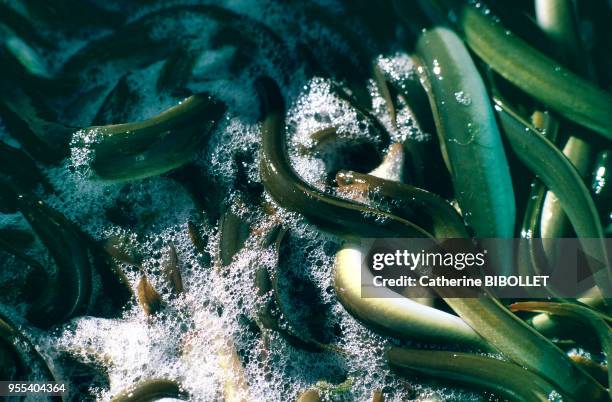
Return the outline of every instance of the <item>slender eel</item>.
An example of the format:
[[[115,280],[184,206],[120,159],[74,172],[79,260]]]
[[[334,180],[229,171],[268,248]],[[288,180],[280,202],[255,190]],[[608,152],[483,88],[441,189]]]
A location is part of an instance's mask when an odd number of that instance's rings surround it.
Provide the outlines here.
[[[177,382],[165,379],[150,379],[130,387],[113,397],[110,401],[113,402],[145,402],[154,401],[165,398],[170,398],[186,400],[188,399],[188,395]]]
[[[554,111],[568,119],[589,128],[607,138],[612,140],[612,95],[570,71],[507,30],[490,16],[473,6],[458,0],[442,0],[433,2],[420,1],[427,9],[433,5],[445,15],[451,15],[456,27],[472,51],[503,77],[534,98],[547,105]]]
[[[581,324],[589,326],[595,331],[600,342],[602,350],[609,360],[612,352],[612,331],[609,325],[612,321],[611,317],[584,306],[572,303],[538,302],[519,302],[508,306],[513,311],[523,311],[538,312],[567,317]],[[608,370],[608,392],[611,399],[612,397],[612,387],[609,386],[612,384],[612,370]]]
[[[542,217],[540,230],[542,238],[556,238],[568,236],[568,219],[558,198],[554,193],[549,191],[546,195],[542,209]],[[586,177],[591,164],[592,146],[579,137],[572,136],[567,141],[563,147],[562,153],[575,168],[581,177]],[[548,255],[552,255],[552,251],[548,250],[545,242],[545,248]]]
[[[201,234],[199,229],[193,221],[189,220],[187,223],[189,237],[197,252],[203,255],[206,254],[207,239]]]
[[[586,51],[582,38],[578,30],[578,24],[577,7],[572,0],[535,0],[536,19],[539,26],[546,35],[554,44],[561,60],[579,74],[596,82],[593,66],[591,59]],[[543,238],[551,238],[566,237],[568,233],[568,220],[558,199],[552,192],[547,192],[542,210],[541,233]],[[563,153],[576,168],[582,177],[586,175],[592,162],[592,145],[583,138],[573,135],[568,138],[563,147]],[[545,242],[544,247],[548,256],[552,255],[552,250],[547,246],[552,243]],[[575,127],[570,127],[568,131],[576,131]],[[567,124],[563,124],[563,128],[567,128]]]
[[[526,321],[540,333],[549,338],[570,338],[576,334],[577,327],[568,324],[565,320],[561,321],[558,317],[543,313],[539,313]],[[606,308],[604,300],[598,290],[592,288],[589,294],[577,300],[578,302],[597,310],[602,310]]]
[[[373,71],[373,76],[380,95],[384,100],[393,130],[398,130],[398,114],[402,113],[402,123],[406,125],[406,110],[410,114],[408,121],[423,132],[430,132],[434,125],[426,93],[418,74],[411,74],[406,77],[399,79],[388,72],[384,72],[380,64],[375,64]],[[405,171],[410,183],[421,187],[430,186],[442,186],[445,180],[437,180],[435,184],[427,178],[432,177],[440,178],[440,169],[445,169],[438,162],[438,145],[433,141],[420,141],[409,136],[401,142],[407,157]],[[412,61],[416,68],[417,60],[413,58]]]
[[[259,309],[258,316],[259,323],[262,327],[278,333],[281,337],[294,347],[310,352],[322,352],[326,350],[337,350],[332,346],[328,345],[318,341],[305,334],[293,331],[290,326],[286,327],[281,324],[281,317],[287,317],[286,310],[278,294],[277,279],[272,280],[266,268],[261,266],[255,273],[255,284],[258,297],[264,298],[261,308]],[[280,228],[278,231],[274,230],[272,234],[274,237],[276,266],[278,262],[281,242],[288,230]],[[275,293],[273,297],[269,297],[271,292]]]
[[[126,116],[129,114],[133,107],[132,105],[138,104],[140,94],[137,89],[130,85],[128,78],[128,73],[119,79],[114,86],[108,93],[105,98],[92,121],[92,126],[98,126],[115,123],[126,120]]]
[[[161,310],[163,303],[161,296],[157,291],[148,278],[144,273],[141,273],[141,276],[137,285],[137,295],[138,301],[142,308],[146,316],[157,314],[156,313]]]
[[[3,57],[3,61],[6,65],[8,71],[12,70],[16,73],[24,76],[23,78],[32,80],[41,79],[51,79],[41,56],[34,47],[30,46],[18,36],[13,36],[5,39],[0,53]]]
[[[517,253],[517,274],[522,275],[544,275],[548,272],[553,261],[548,258],[546,252],[550,240],[543,240],[542,237],[560,237],[560,231],[553,233],[549,232],[543,236],[541,229],[545,222],[560,229],[565,229],[567,220],[562,210],[556,202],[552,209],[546,202],[556,198],[553,193],[548,191],[540,179],[535,177],[532,182],[525,209],[520,235],[523,240],[519,242]],[[559,132],[559,125],[558,120],[547,112],[542,112],[538,110],[533,113],[531,117],[532,124],[536,128],[553,143],[557,139]],[[545,289],[538,289],[526,288],[527,292],[537,291],[540,297],[544,291],[549,296],[554,298],[557,294],[550,286]],[[495,80],[491,69],[489,72],[490,83],[494,93],[496,90]]]
[[[385,236],[392,237],[402,233],[406,237],[427,237],[426,232],[412,223],[387,213],[354,202],[330,195],[323,194],[300,178],[289,164],[284,133],[284,103],[277,85],[270,78],[262,78],[257,81],[258,91],[260,95],[264,113],[261,163],[260,167],[262,180],[267,190],[274,200],[288,210],[302,214],[311,222],[331,232],[350,238]]]
[[[579,31],[579,23],[576,8],[576,4],[571,0],[534,0],[536,23],[556,47],[556,52],[559,56],[558,58],[582,75],[591,77],[594,76],[593,65],[587,53]]]
[[[481,388],[495,393],[512,402],[547,402],[564,400],[555,387],[537,375],[514,364],[487,357],[471,354],[440,351],[412,350],[394,347],[385,353],[390,366],[400,371],[422,374],[431,377],[445,379],[472,387]]]
[[[529,168],[536,173],[548,188],[553,191],[561,203],[578,237],[589,239],[603,239],[603,231],[594,202],[580,176],[576,170],[556,147],[516,113],[500,98],[495,98],[495,109],[498,113],[501,124],[512,148],[520,160]],[[608,261],[605,246],[602,241],[588,241],[583,244],[584,251],[600,261]],[[610,268],[596,272],[594,277],[599,288],[606,297],[612,294]]]
[[[449,164],[456,196],[464,218],[480,238],[494,237],[509,238],[513,236],[515,221],[515,200],[508,165],[494,115],[486,89],[469,54],[458,37],[450,30],[443,28],[436,28],[423,32],[417,44],[418,55],[422,58],[428,78],[430,101],[433,110],[440,141]]]
[[[500,135],[487,91],[467,50],[457,35],[446,28],[436,28],[422,32],[417,44],[417,51],[423,62],[431,105],[441,146],[451,174],[455,194],[463,217],[478,238],[512,238],[514,233],[516,208],[514,192],[509,169]],[[513,271],[513,256],[509,247],[497,247],[490,257],[500,275],[510,275]]]
[[[391,89],[385,76],[381,68],[376,64],[373,66],[373,70],[372,74],[379,92],[385,103],[387,111],[389,115],[391,122],[392,127],[395,129],[397,128],[397,110],[391,93]]]
[[[179,264],[179,261],[176,249],[171,242],[168,247],[167,257],[166,261],[162,264],[162,270],[167,283],[171,291],[176,295],[180,294],[184,292],[184,288],[183,281]]]
[[[156,86],[158,93],[170,92],[176,89],[181,89],[190,76],[192,70],[199,54],[195,52],[191,52],[187,49],[182,47],[175,50],[165,61],[157,81]]]
[[[10,350],[10,360],[15,369],[12,374],[17,376],[14,378],[2,378],[2,380],[17,380],[22,381],[26,380],[33,381],[56,381],[55,377],[44,359],[38,352],[28,338],[22,333],[18,327],[9,317],[0,312],[0,355],[2,355],[2,349]],[[0,374],[5,370],[9,371],[9,367],[1,367]],[[60,398],[54,398],[60,400]]]
[[[422,341],[432,343],[449,344],[484,350],[489,350],[487,343],[459,317],[425,305],[404,297],[386,288],[377,288],[377,297],[362,297],[362,283],[372,283],[372,276],[370,272],[361,268],[363,252],[359,245],[348,243],[337,253],[334,271],[334,286],[337,297],[341,303],[349,313],[368,326],[384,333],[398,338]]]
[[[14,86],[13,83],[7,84],[1,83],[0,88],[0,114],[9,133],[20,142],[25,150],[36,160],[48,164],[56,163],[68,155],[70,136],[75,129],[55,122],[56,117],[39,102],[29,96],[22,90]]]
[[[449,203],[435,194],[417,187],[377,177],[370,174],[363,174],[351,171],[339,171],[336,178],[339,185],[365,185],[370,192],[401,204],[402,209],[396,212],[401,217],[413,221],[430,232],[436,238],[467,238],[468,234],[462,219]]]
[[[85,233],[81,233],[88,245],[89,251],[92,257],[93,266],[100,278],[100,282],[102,286],[105,295],[110,301],[113,307],[120,310],[128,303],[133,295],[133,291],[125,274],[121,267],[116,263],[106,251],[103,244],[93,239]]]
[[[17,208],[27,220],[42,243],[48,250],[56,265],[57,269],[56,274],[51,276],[43,291],[38,296],[29,309],[26,317],[35,325],[46,328],[61,322],[82,312],[89,305],[91,290],[91,268],[87,246],[77,229],[61,213],[50,208],[32,194],[26,193],[8,183],[4,183],[0,180],[4,193],[11,193]]]
[[[222,216],[220,222],[220,226],[219,257],[222,267],[229,265],[232,261],[233,257],[242,249],[250,233],[250,227],[248,223],[228,208],[228,209]]]
[[[48,48],[52,46],[51,40],[46,36],[34,28],[33,22],[8,4],[2,3],[0,6],[0,20],[3,25],[7,27],[2,30],[8,28],[13,33],[22,38],[33,45]]]
[[[49,51],[49,48],[37,48],[31,37],[19,35],[8,29],[4,25],[0,25],[0,33],[3,39],[0,45],[0,57],[3,67],[3,75],[2,79],[14,83],[18,83],[19,86],[33,94],[48,95],[63,95],[73,93],[77,88],[77,81],[72,77],[56,75],[51,74],[47,64],[42,56],[43,52]]]
[[[609,378],[608,368],[607,364],[603,364],[599,362],[594,361],[591,357],[581,353],[577,350],[570,353],[568,353],[569,358],[576,364],[582,367],[591,375],[598,381],[603,385],[609,382],[608,376]]]
[[[177,105],[149,119],[139,122],[93,127],[78,131],[74,134],[72,142],[74,164],[86,170],[91,169],[99,179],[113,181],[135,180],[161,174],[186,164],[202,146],[225,111],[225,106],[206,94],[190,96]]]

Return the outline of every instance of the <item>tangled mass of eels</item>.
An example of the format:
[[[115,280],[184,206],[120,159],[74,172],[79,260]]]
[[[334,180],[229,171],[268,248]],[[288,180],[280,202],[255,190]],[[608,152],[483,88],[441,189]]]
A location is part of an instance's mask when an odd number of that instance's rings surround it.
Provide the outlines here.
[[[587,253],[602,262],[609,259],[603,239],[612,236],[612,30],[610,1],[535,0],[478,2],[464,0],[186,1],[13,0],[0,5],[0,381],[63,382],[68,391],[50,400],[150,401],[167,398],[200,401],[609,401],[611,378],[607,365],[612,343],[608,296],[611,292],[610,269],[597,272],[594,287],[581,299],[562,298],[552,290],[549,299],[445,298],[411,298],[386,289],[380,298],[361,298],[361,239],[375,237],[464,238],[524,238],[516,263],[522,275],[539,274],[555,263],[552,249],[528,239],[573,237],[595,239]],[[39,400],[48,397],[28,395],[16,399]]]

